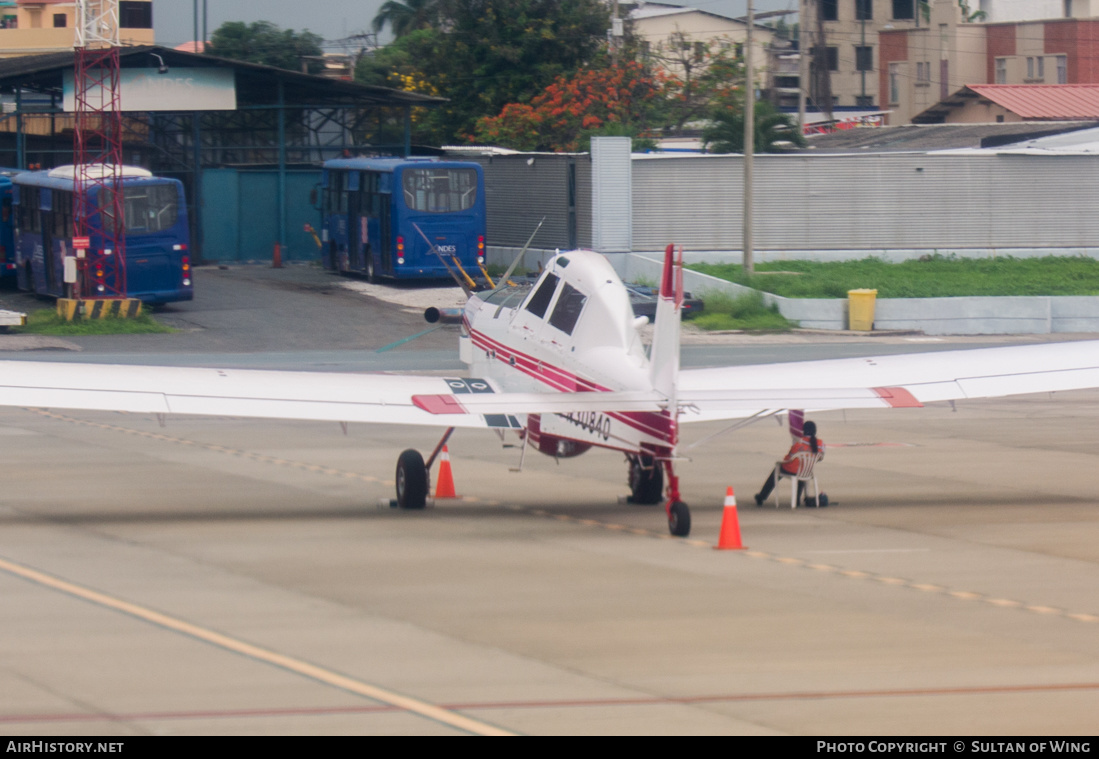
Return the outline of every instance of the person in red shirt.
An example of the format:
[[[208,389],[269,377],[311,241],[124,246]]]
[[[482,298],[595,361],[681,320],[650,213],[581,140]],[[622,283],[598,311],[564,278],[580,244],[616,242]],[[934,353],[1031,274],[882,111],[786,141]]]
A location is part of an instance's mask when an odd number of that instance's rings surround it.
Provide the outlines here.
[[[796,454],[807,451],[815,453],[819,462],[824,456],[824,444],[816,436],[816,424],[811,421],[806,421],[803,426],[802,435],[796,439],[781,464],[782,471],[789,474],[797,474],[797,463],[794,458]],[[766,499],[770,495],[776,484],[776,477],[773,468],[760,492],[754,495],[756,506],[761,506]],[[806,483],[798,480],[798,503],[802,499]],[[809,501],[806,505],[812,507],[818,506],[816,502]],[[828,502],[822,498],[818,498],[822,507]]]

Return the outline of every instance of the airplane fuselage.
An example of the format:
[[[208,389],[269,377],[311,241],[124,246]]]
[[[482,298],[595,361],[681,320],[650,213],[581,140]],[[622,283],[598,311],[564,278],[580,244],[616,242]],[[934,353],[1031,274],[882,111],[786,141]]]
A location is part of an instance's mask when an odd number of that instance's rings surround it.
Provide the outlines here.
[[[533,287],[510,287],[487,294],[474,294],[465,306],[461,354],[473,377],[486,378],[498,392],[598,392],[652,389],[649,361],[639,330],[648,320],[635,317],[626,291],[614,270],[602,256],[590,251],[574,251],[552,259]],[[667,413],[609,412],[528,415],[526,426],[542,452],[560,456],[575,455],[594,445],[632,453],[657,451],[674,445],[674,427]]]

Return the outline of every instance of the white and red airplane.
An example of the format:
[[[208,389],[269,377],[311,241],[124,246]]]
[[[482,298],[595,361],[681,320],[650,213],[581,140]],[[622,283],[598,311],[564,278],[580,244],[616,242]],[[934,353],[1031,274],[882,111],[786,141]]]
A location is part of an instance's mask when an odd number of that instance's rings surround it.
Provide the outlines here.
[[[604,256],[584,249],[554,256],[531,288],[507,286],[471,295],[462,314],[460,354],[471,376],[447,378],[425,376],[101,365],[0,361],[0,405],[122,411],[155,414],[192,414],[436,426],[447,430],[426,462],[416,449],[400,453],[396,471],[397,502],[403,509],[423,508],[428,497],[428,471],[452,431],[457,427],[517,432],[524,446],[565,459],[599,446],[626,453],[632,502],[664,503],[671,533],[683,537],[690,531],[690,512],[681,499],[676,467],[680,424],[730,419],[733,427],[792,409],[815,410],[919,406],[927,402],[1099,387],[1099,340],[919,354],[681,370],[679,363],[680,309],[683,297],[681,252],[667,247],[651,346],[647,352],[639,331],[647,319],[634,316],[626,288]]]

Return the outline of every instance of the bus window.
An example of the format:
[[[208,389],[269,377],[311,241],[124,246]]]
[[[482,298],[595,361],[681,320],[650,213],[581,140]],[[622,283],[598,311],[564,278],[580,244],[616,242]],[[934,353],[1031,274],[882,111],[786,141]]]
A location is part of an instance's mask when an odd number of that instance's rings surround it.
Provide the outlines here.
[[[37,234],[42,231],[39,224],[40,218],[38,188],[22,188],[19,196],[18,226],[22,232]]]
[[[52,216],[53,225],[52,234],[55,238],[67,239],[73,237],[72,226],[72,198],[71,194],[57,191],[57,204]]]
[[[168,230],[175,226],[178,218],[178,194],[175,187],[170,185],[155,185],[151,186],[124,187],[124,210],[123,211],[127,236],[134,235],[151,234]],[[114,229],[113,219],[105,210],[111,207],[113,190],[105,188],[99,193],[99,206],[103,219],[103,227],[106,232],[113,233]]]
[[[558,281],[558,276],[548,272],[543,280],[531,297],[526,307],[527,311],[540,318],[544,317],[546,311],[556,288]]]
[[[329,172],[326,196],[326,210],[328,214],[337,214],[342,215],[347,213],[347,194],[344,190],[345,178],[345,172]]]
[[[586,302],[586,296],[567,283],[563,287],[552,314],[549,320],[550,324],[566,334],[571,335],[581,312]]]
[[[447,213],[472,209],[477,199],[477,172],[473,169],[439,169],[417,168],[404,170],[402,179],[405,203],[410,210],[433,213]]]

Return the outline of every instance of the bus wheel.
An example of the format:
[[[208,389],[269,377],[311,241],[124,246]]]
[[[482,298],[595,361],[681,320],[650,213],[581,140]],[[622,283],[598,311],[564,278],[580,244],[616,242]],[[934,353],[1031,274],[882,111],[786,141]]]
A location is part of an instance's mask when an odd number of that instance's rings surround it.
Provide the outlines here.
[[[428,477],[426,467],[421,454],[412,448],[401,453],[398,460],[396,471],[396,490],[398,507],[404,509],[421,509],[425,508],[428,485]]]

